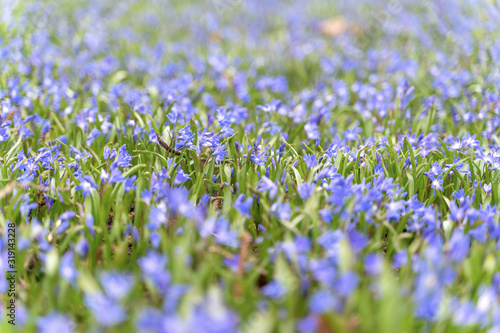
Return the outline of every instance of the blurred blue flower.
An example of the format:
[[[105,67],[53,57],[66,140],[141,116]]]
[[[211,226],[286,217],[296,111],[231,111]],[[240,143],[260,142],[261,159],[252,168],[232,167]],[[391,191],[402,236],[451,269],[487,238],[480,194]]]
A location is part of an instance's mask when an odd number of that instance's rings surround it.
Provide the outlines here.
[[[239,211],[239,212],[247,217],[251,218],[250,210],[253,204],[253,198],[251,197],[247,198],[247,200],[243,200],[245,199],[245,195],[244,194],[240,194],[237,198],[233,205],[233,207]]]
[[[298,186],[298,192],[300,197],[304,200],[306,200],[313,195],[315,188],[315,184],[303,183],[302,184]]]
[[[117,272],[102,272],[100,275],[100,281],[104,291],[107,296],[117,301],[122,300],[130,291],[135,284],[135,280],[133,275],[127,273]]]
[[[99,324],[103,326],[108,327],[116,325],[125,321],[127,317],[125,310],[114,300],[100,293],[94,294],[84,294],[84,304],[92,313],[94,318]]]
[[[98,188],[90,177],[91,176],[83,175],[78,178],[80,183],[79,185],[75,187],[75,191],[82,191],[84,197],[86,197],[90,195],[91,194],[91,190],[94,189]]]
[[[282,283],[276,280],[272,280],[267,284],[263,287],[261,291],[263,295],[272,299],[277,299],[281,298],[286,295],[287,291],[285,287],[282,284]]]
[[[36,325],[39,333],[55,333],[53,332],[62,333],[72,333],[76,331],[76,326],[72,319],[68,315],[62,314],[56,312],[52,312],[47,315],[39,318],[36,322]]]
[[[76,287],[76,278],[77,278],[79,274],[77,270],[75,269],[74,264],[74,260],[73,253],[71,252],[66,252],[61,258],[60,266],[59,267],[59,271],[62,278],[63,278],[75,287]]]

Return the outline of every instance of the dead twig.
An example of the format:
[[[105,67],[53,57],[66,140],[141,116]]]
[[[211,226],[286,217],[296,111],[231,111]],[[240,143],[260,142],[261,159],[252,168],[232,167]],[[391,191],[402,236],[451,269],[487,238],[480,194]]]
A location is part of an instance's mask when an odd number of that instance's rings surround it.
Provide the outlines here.
[[[243,275],[246,264],[246,258],[248,254],[252,238],[248,232],[244,232],[242,236],[242,242],[240,250],[239,262],[238,264],[237,275],[238,279],[234,287],[233,294],[238,298],[242,296],[243,292],[242,284],[241,279]]]
[[[174,154],[177,155],[182,155],[182,152],[170,146],[165,142],[164,142],[161,137],[157,132],[156,134],[159,145],[169,152]]]
[[[158,144],[162,147],[167,151],[176,155],[182,155],[182,152],[168,145],[166,142],[162,140],[161,136],[157,133],[156,133]],[[209,160],[203,157],[199,160],[203,163],[205,163]],[[226,162],[234,162],[234,160],[232,159],[225,159]],[[204,170],[204,165],[203,168]]]

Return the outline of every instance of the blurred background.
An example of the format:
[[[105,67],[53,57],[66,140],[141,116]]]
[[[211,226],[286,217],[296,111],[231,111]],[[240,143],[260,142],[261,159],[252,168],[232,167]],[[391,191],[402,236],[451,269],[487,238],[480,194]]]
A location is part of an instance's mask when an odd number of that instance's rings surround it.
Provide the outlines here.
[[[487,0],[460,0],[419,1],[403,0],[380,1],[372,0],[344,1],[265,1],[227,0],[198,1],[130,0],[121,1],[63,0],[30,1],[3,0],[1,6],[1,37],[16,35],[16,39],[7,38],[16,48],[3,48],[2,56],[4,60],[17,62],[21,72],[29,71],[30,66],[36,66],[41,62],[56,66],[63,72],[70,72],[81,76],[103,76],[117,68],[122,68],[136,77],[147,80],[153,77],[183,72],[182,66],[192,67],[194,73],[202,73],[205,66],[232,71],[240,66],[247,67],[244,75],[265,71],[271,74],[291,75],[290,87],[299,87],[312,77],[353,70],[353,75],[362,79],[397,72],[402,76],[415,77],[421,62],[449,67],[459,66],[472,57],[480,59],[479,64],[499,58],[500,42],[491,36],[500,29],[498,3]],[[26,50],[30,50],[30,57],[26,56]]]

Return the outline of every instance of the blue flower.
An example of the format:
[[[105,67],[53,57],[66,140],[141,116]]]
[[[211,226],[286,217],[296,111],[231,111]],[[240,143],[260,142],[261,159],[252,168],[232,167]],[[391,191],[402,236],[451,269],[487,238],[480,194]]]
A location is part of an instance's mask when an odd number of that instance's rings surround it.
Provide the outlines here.
[[[192,178],[187,174],[184,173],[180,165],[179,165],[176,175],[174,183],[175,185],[179,185]]]
[[[125,144],[120,147],[116,160],[111,164],[111,168],[122,167],[127,167],[132,165],[130,162],[132,161],[132,157],[128,152]]]
[[[442,188],[443,180],[440,175],[437,179],[434,175],[428,175],[429,179],[431,182],[431,188],[436,189],[442,191],[443,191],[443,186]]]
[[[320,290],[313,293],[309,301],[309,308],[312,313],[317,314],[321,314],[332,311],[341,312],[343,307],[342,303],[339,299],[329,292],[325,290]]]
[[[117,183],[122,183],[126,180],[125,179],[122,175],[122,174],[121,170],[117,168],[113,168],[111,171],[111,174],[108,181],[110,184]]]
[[[317,165],[318,161],[317,157],[314,155],[306,155],[303,157],[307,168],[310,169]]]
[[[223,302],[221,293],[214,291],[205,298],[202,303],[194,307],[192,315],[187,322],[188,327],[184,327],[182,317],[175,316],[168,316],[164,321],[165,332],[173,332],[178,329],[181,332],[198,332],[201,326],[206,333],[237,332],[239,320],[235,312],[225,306]]]
[[[28,194],[24,194],[26,195],[23,195],[22,200],[20,207],[20,211],[22,216],[25,217],[26,222],[28,222],[28,217],[32,209],[39,207],[37,203],[29,203],[30,199],[30,198]]]
[[[265,150],[259,153],[258,154],[256,150],[253,150],[251,156],[250,155],[250,160],[254,163],[259,166],[264,166],[267,160],[266,152]],[[245,155],[244,157],[246,157]]]
[[[339,295],[343,297],[347,297],[357,288],[359,280],[358,276],[353,272],[348,272],[343,274],[335,281],[334,286],[335,286],[335,290]]]
[[[151,281],[156,287],[164,292],[170,283],[170,274],[165,267],[167,263],[167,257],[152,250],[148,250],[147,254],[143,257],[138,260],[138,264],[141,269],[142,273],[143,279],[147,281]]]
[[[81,238],[78,242],[75,247],[75,252],[83,259],[86,257],[89,250],[89,244],[86,238]]]
[[[6,142],[10,135],[9,131],[5,128],[0,128],[0,142]]]
[[[401,201],[392,201],[386,204],[387,210],[387,214],[386,216],[387,220],[397,220],[401,215],[402,210],[404,209],[405,205],[404,201],[399,200]]]
[[[212,154],[215,158],[216,163],[218,163],[224,160],[225,156],[229,153],[228,152],[226,149],[226,145],[224,144],[220,145],[219,144],[215,150],[214,150]]]
[[[277,218],[288,221],[290,220],[292,213],[292,211],[289,202],[282,203],[278,202],[275,202],[271,207],[271,213],[276,214]]]
[[[298,192],[300,197],[304,200],[306,200],[313,195],[315,188],[315,184],[303,183],[302,184],[298,186]]]
[[[59,267],[59,271],[62,278],[63,278],[75,287],[76,287],[76,278],[77,278],[79,274],[77,270],[76,270],[74,266],[74,262],[73,253],[71,252],[66,252],[61,258],[60,266]]]
[[[84,303],[87,308],[91,311],[94,317],[99,324],[103,326],[108,327],[116,325],[125,321],[127,317],[125,310],[114,300],[100,293],[94,294],[85,294],[84,299]]]
[[[462,230],[458,229],[455,229],[452,235],[448,244],[449,246],[449,255],[450,259],[454,262],[462,262],[467,256],[469,254],[470,244],[469,236],[464,235]]]
[[[135,281],[134,276],[130,274],[118,272],[102,272],[100,276],[100,280],[104,291],[107,296],[117,301],[122,300],[130,291],[134,285]]]
[[[235,230],[231,230],[231,225],[228,221],[223,218],[220,218],[215,221],[214,238],[216,243],[219,244],[235,248],[239,247],[239,234]]]
[[[252,206],[253,202],[253,198],[250,197],[245,201],[244,202],[245,196],[244,194],[240,194],[237,198],[233,206],[236,209],[242,214],[250,218],[251,217],[250,213],[250,209]]]
[[[77,191],[83,191],[83,194],[84,198],[85,198],[91,194],[91,190],[94,189],[98,188],[98,187],[89,176],[85,175],[78,177],[80,184],[81,185],[76,186],[75,189]]]
[[[395,268],[399,268],[406,265],[408,262],[408,255],[406,250],[404,249],[395,254],[392,267]]]
[[[286,295],[287,291],[285,287],[282,284],[282,283],[276,280],[272,280],[267,284],[263,287],[261,291],[263,295],[272,299],[277,299],[281,298]]]
[[[371,254],[367,254],[364,261],[364,265],[366,273],[370,275],[377,275],[381,273],[382,272],[383,264],[383,259],[380,255],[373,253],[369,253]]]
[[[301,333],[312,333],[317,332],[318,322],[315,316],[308,316],[308,317],[301,319],[297,324],[297,330]]]
[[[86,218],[86,220],[85,224],[88,229],[90,232],[92,236],[95,236],[94,225],[94,219],[92,215],[90,214],[88,214]]]
[[[96,138],[100,136],[101,135],[100,131],[96,128],[93,128],[91,132],[89,134],[86,141],[86,145],[90,147]]]
[[[36,324],[39,333],[55,333],[53,332],[62,333],[72,333],[76,331],[76,326],[72,319],[68,315],[62,314],[56,312],[52,312],[47,315],[37,319]]]
[[[134,184],[137,177],[135,174],[134,176],[130,177],[127,178],[125,182],[125,188],[124,188],[126,193],[127,193],[132,190],[135,190],[136,188]]]
[[[140,313],[136,322],[136,332],[161,332],[164,328],[162,323],[164,316],[160,311],[154,308],[147,307],[142,309]]]
[[[66,221],[70,220],[76,216],[76,213],[73,211],[67,211],[60,215],[59,218],[62,221]]]

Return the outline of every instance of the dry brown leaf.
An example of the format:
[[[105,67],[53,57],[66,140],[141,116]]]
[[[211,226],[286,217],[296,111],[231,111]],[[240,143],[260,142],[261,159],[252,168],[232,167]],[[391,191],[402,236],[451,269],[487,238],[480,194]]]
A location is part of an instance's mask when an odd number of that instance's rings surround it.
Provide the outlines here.
[[[344,18],[340,17],[336,17],[334,18],[328,19],[321,22],[319,26],[319,31],[324,35],[331,37],[335,37],[345,33],[348,29],[349,27],[348,23]]]

